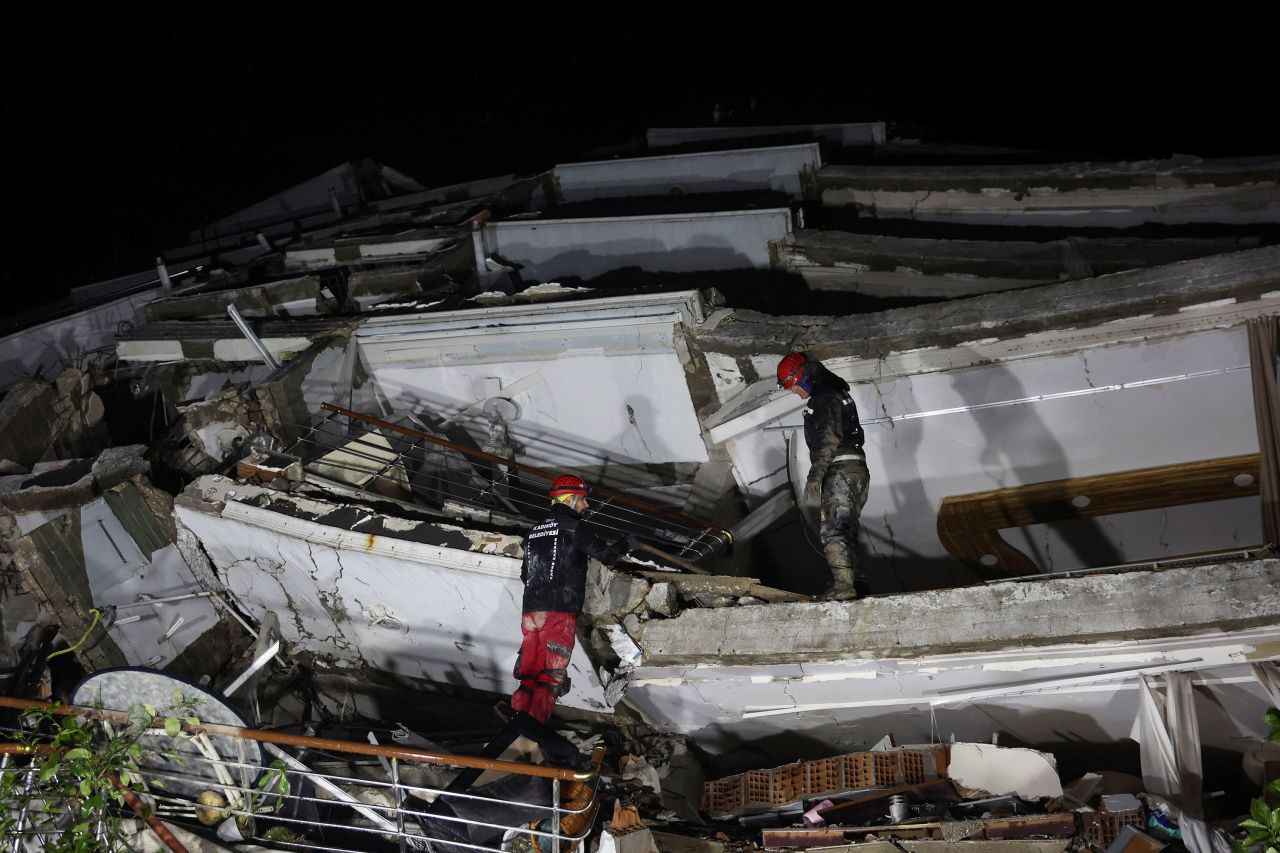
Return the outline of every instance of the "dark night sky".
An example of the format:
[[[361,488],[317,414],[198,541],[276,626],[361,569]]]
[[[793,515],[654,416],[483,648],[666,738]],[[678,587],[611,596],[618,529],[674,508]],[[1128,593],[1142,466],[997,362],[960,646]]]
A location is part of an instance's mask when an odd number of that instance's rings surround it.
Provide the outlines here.
[[[183,242],[184,232],[347,160],[371,156],[433,186],[513,171],[533,171],[639,134],[649,125],[710,123],[712,104],[740,110],[755,96],[761,122],[889,119],[942,141],[1049,148],[1085,158],[1276,153],[1275,75],[1260,23],[1252,46],[1233,31],[1219,40],[1211,26],[1143,27],[1139,36],[1101,38],[1089,30],[1048,39],[1042,22],[1024,32],[1010,19],[978,36],[922,39],[918,32],[861,17],[736,30],[724,24],[697,27],[652,13],[550,26],[536,17],[520,22],[494,11],[470,20],[369,8],[361,18],[309,11],[243,7],[217,23],[122,20],[118,15],[42,21],[11,33],[13,45],[4,59],[15,194],[7,205],[18,220],[17,241],[7,241],[3,286],[13,305],[29,305],[78,285],[146,268],[160,249]],[[744,4],[732,17],[752,19]]]

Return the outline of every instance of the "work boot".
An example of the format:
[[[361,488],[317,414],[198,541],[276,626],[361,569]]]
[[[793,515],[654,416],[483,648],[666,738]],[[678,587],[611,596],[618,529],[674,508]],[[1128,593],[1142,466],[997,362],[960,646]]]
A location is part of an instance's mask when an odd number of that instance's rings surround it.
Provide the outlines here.
[[[858,599],[864,595],[865,583],[856,580],[852,569],[847,567],[832,567],[832,581],[822,595],[822,600],[831,600],[842,601]],[[861,582],[862,589],[858,589]]]

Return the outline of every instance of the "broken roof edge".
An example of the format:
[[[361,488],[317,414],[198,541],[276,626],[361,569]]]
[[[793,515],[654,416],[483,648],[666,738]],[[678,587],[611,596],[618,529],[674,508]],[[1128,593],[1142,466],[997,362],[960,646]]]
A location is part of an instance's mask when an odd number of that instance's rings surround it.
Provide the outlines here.
[[[1088,349],[1175,337],[1208,330],[1237,327],[1254,317],[1280,313],[1280,290],[1260,294],[1257,300],[1240,303],[1233,297],[1187,306],[1163,317],[1149,314],[1099,322],[1094,325],[1028,333],[1020,336],[994,337],[991,329],[971,331],[975,338],[948,344],[891,349],[881,353],[825,356],[822,363],[853,386],[882,382],[904,377],[1076,352]],[[752,382],[703,419],[711,443],[718,444],[801,409],[804,404],[788,392],[779,391],[772,377]],[[705,351],[722,352],[715,344],[707,344],[700,334],[698,339]],[[772,353],[780,356],[787,349],[778,347]]]
[[[743,156],[786,152],[805,152],[813,155],[813,160],[818,166],[822,165],[820,146],[816,141],[783,145],[773,145],[757,147],[744,146],[740,148],[693,152],[677,152],[654,154],[633,157],[622,156],[601,160],[591,160],[561,163],[556,164],[555,169],[568,169],[659,161],[677,160],[683,162],[696,158],[724,158],[731,155],[738,154]]]
[[[1184,568],[936,590],[843,602],[785,603],[749,608],[689,609],[669,619],[647,622],[636,641],[643,651],[645,666],[714,664],[718,665],[918,658],[941,654],[976,653],[1080,643],[1181,637],[1264,628],[1280,628],[1280,559],[1271,558]],[[1183,593],[1168,609],[1155,603],[1166,599],[1172,584]],[[947,612],[947,620],[928,620],[928,612]]]
[[[1280,246],[1269,246],[1100,276],[1003,292],[977,295],[923,305],[845,316],[774,316],[741,309],[698,337],[703,349],[729,354],[751,355],[766,352],[809,351],[821,358],[853,352],[856,357],[873,359],[904,350],[950,346],[990,338],[1005,339],[1058,330],[1065,331],[1129,318],[1177,315],[1195,307],[1226,298],[1240,304],[1280,299]]]
[[[439,520],[404,520],[364,506],[312,495],[304,496],[236,482],[214,474],[199,477],[175,501],[175,515],[191,512],[215,516],[339,550],[374,554],[402,561],[428,564],[503,578],[519,578],[521,536],[470,529]],[[412,538],[411,532],[424,532],[422,538]],[[268,506],[257,505],[256,501],[268,501]],[[365,525],[366,531],[354,529]]]
[[[871,179],[881,181],[898,177],[936,180],[977,178],[995,180],[1059,179],[1076,180],[1114,177],[1119,179],[1160,176],[1213,176],[1246,180],[1259,176],[1274,181],[1280,178],[1280,155],[1272,154],[1218,158],[1203,158],[1193,155],[1177,155],[1167,158],[1101,162],[1077,161],[1041,164],[972,165],[833,165],[824,167],[821,176],[824,181],[838,184],[844,182],[856,183]]]
[[[441,331],[496,326],[519,329],[517,321],[524,320],[531,323],[543,321],[566,322],[573,320],[603,319],[622,311],[638,312],[647,309],[656,310],[678,308],[683,322],[687,327],[703,324],[707,315],[701,292],[696,290],[666,292],[576,299],[569,302],[539,302],[439,311],[368,317],[355,332],[355,336],[363,341],[384,336],[408,334],[418,331],[415,326],[427,327],[420,330]],[[644,315],[630,314],[631,318]]]

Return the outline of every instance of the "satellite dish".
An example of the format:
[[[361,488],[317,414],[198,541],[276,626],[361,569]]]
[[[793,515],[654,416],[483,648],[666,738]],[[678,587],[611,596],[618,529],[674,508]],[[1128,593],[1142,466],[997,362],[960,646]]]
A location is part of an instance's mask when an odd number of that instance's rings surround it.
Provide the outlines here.
[[[248,728],[249,724],[239,712],[219,696],[186,680],[158,671],[136,667],[125,667],[99,671],[87,676],[72,692],[70,699],[76,705],[123,711],[140,704],[152,705],[162,717],[175,703],[175,693],[181,692],[183,698],[194,700],[194,709],[188,712],[202,722]],[[148,783],[190,799],[207,790],[222,790],[226,782],[219,780],[213,765],[190,740],[178,740],[161,734],[147,733],[138,740],[146,756],[140,766],[147,771]],[[261,771],[263,759],[260,743],[254,741],[211,734],[205,735],[237,787],[250,790]],[[174,748],[183,765],[170,760],[167,753]]]

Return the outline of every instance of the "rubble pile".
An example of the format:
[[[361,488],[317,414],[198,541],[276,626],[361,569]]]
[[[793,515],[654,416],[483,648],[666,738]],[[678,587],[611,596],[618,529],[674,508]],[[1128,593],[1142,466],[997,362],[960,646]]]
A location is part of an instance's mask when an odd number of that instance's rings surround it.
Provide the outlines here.
[[[89,456],[108,446],[111,440],[104,420],[105,408],[102,400],[92,388],[107,381],[98,371],[87,372],[67,366],[52,383],[36,379],[23,380],[11,387],[0,403],[0,473],[30,473],[35,463]]]
[[[1182,837],[1161,798],[1149,794],[1104,793],[1103,774],[1089,774],[1064,790],[1058,779],[1054,757],[1048,753],[980,744],[957,744],[892,748],[840,755],[752,771],[705,782],[699,808],[708,821],[738,838],[749,838],[763,849],[832,848],[855,850],[1001,849],[995,842],[1036,842],[1036,850],[1091,850],[1136,853],[1164,848]]]

